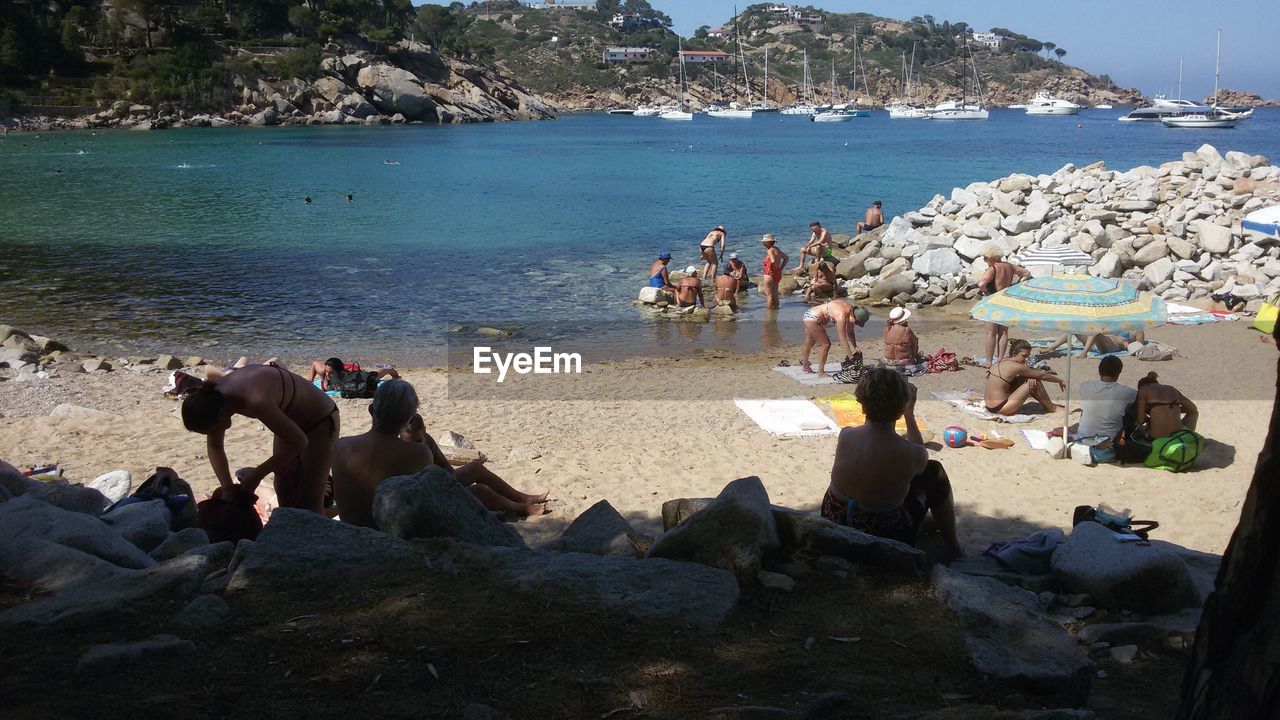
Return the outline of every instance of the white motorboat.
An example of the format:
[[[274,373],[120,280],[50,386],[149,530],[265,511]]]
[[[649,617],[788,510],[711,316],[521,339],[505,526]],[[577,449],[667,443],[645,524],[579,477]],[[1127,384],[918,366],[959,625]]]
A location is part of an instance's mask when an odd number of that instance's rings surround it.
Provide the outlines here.
[[[754,111],[750,109],[722,108],[714,108],[706,111],[707,116],[712,118],[733,119],[749,119],[753,117]]]
[[[1109,104],[1099,104],[1091,107],[1092,109],[1101,110],[1108,110],[1113,109],[1113,106]]]
[[[1029,106],[1026,104],[1012,104],[1007,106],[1007,109],[1017,109],[1026,110]]]
[[[1183,71],[1183,63],[1180,58],[1177,86],[1177,99],[1170,99],[1162,94],[1155,95],[1148,106],[1137,108],[1117,119],[1122,122],[1158,122],[1167,117],[1188,113],[1199,113],[1207,111],[1209,107],[1181,98]]]
[[[639,106],[633,113],[633,117],[657,117],[665,110],[661,107],[655,106]]]
[[[1221,30],[1217,34],[1217,47],[1215,63],[1215,85],[1212,105],[1206,111],[1180,114],[1162,118],[1161,122],[1167,127],[1190,129],[1232,129],[1241,119],[1237,114],[1219,109],[1217,104],[1220,76],[1220,60]]]
[[[635,115],[636,109],[618,108],[607,110],[607,114],[614,115],[621,115],[630,116]]]
[[[811,116],[818,112],[817,108],[813,105],[799,103],[801,104],[795,104],[782,108],[779,112],[784,115],[806,115]]]
[[[658,116],[660,119],[667,120],[675,120],[688,121],[693,120],[694,113],[678,109],[664,111]]]
[[[1025,114],[1040,116],[1065,116],[1078,114],[1081,108],[1079,105],[1053,96],[1043,91],[1036,94],[1026,107]]]
[[[812,122],[847,122],[861,116],[856,113],[843,110],[837,110],[833,109],[828,111],[818,112],[809,117]]]
[[[978,107],[980,108],[961,108],[946,110],[936,110],[928,113],[928,118],[935,120],[986,120],[990,117],[987,109]]]
[[[886,107],[890,118],[897,119],[927,119],[929,116],[929,109],[920,106],[907,104],[893,104]]]

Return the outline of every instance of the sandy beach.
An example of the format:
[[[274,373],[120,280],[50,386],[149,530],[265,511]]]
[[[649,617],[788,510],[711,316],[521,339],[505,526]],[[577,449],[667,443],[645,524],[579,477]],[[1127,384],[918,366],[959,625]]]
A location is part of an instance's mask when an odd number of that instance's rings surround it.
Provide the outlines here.
[[[782,359],[798,362],[798,346],[750,356],[711,351],[694,358],[633,359],[585,365],[581,376],[522,377],[476,391],[469,370],[434,368],[405,371],[404,376],[418,388],[428,429],[436,436],[450,429],[469,438],[489,457],[492,468],[522,490],[551,491],[553,514],[517,524],[532,543],[553,539],[577,514],[604,498],[644,533],[661,531],[660,504],[671,498],[713,496],[734,477],[760,475],[774,503],[815,511],[828,482],[836,436],[779,440],[770,436],[733,405],[732,398],[820,397],[848,391],[852,386],[806,386],[770,369]],[[972,433],[997,432],[1018,442],[1012,450],[950,449],[931,442],[930,454],[945,464],[955,488],[962,540],[970,552],[1047,527],[1068,528],[1074,506],[1104,502],[1162,524],[1155,537],[1220,554],[1230,538],[1263,441],[1275,353],[1245,321],[1202,326],[1157,328],[1149,337],[1177,346],[1183,356],[1163,363],[1126,359],[1123,381],[1131,385],[1152,369],[1195,401],[1201,409],[1199,430],[1209,441],[1195,471],[1176,475],[1135,466],[1087,467],[1030,449],[1018,429],[1028,427],[1047,430],[1061,423],[1061,412],[1026,425],[999,425],[970,417],[929,395],[935,391],[981,386],[985,371],[975,368],[914,379],[922,391],[917,415],[938,438],[946,425],[961,424]],[[217,485],[206,459],[203,437],[187,432],[176,415],[178,404],[162,395],[163,374],[111,373],[65,374],[38,381],[0,383],[0,457],[17,465],[58,463],[72,482],[86,482],[111,469],[129,469],[138,484],[157,466],[172,466],[204,497]],[[945,347],[962,355],[980,353],[980,337],[956,309],[917,323],[923,351]],[[269,454],[271,436],[261,424],[239,417],[226,438],[232,467],[258,464]],[[368,400],[339,400],[344,436],[369,429]],[[49,417],[50,410],[64,402],[104,412],[82,417]],[[1073,385],[1096,376],[1096,360],[1073,361]],[[879,357],[880,340],[866,332],[861,345],[868,359]],[[799,339],[801,329],[782,325],[783,337]],[[1059,373],[1065,371],[1065,358],[1050,361]]]

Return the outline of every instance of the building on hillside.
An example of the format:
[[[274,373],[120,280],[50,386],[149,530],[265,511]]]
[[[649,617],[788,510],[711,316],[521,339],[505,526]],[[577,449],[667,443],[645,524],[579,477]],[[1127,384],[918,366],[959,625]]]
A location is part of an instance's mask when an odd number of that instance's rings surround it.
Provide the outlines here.
[[[661,26],[660,21],[656,18],[646,17],[638,13],[618,13],[613,16],[609,22],[609,25],[623,32],[630,32],[636,30],[646,29]]]
[[[821,14],[808,14],[798,7],[781,4],[775,4],[767,7],[766,12],[769,16],[770,21],[776,23],[793,23],[805,26],[821,25],[825,22]]]
[[[733,32],[732,28],[721,27],[708,30],[707,35],[712,38],[722,39],[733,38]]]
[[[588,11],[596,9],[596,3],[579,0],[543,0],[540,2],[526,2],[525,4],[534,9],[555,10],[565,10]]]
[[[655,49],[643,47],[610,47],[605,49],[602,60],[606,63],[647,63],[653,60],[655,53]]]
[[[732,60],[732,56],[725,52],[717,50],[685,50],[680,52],[686,64],[729,64]]]
[[[972,38],[975,43],[981,45],[994,49],[999,49],[1002,41],[1004,37],[992,32],[974,32]]]

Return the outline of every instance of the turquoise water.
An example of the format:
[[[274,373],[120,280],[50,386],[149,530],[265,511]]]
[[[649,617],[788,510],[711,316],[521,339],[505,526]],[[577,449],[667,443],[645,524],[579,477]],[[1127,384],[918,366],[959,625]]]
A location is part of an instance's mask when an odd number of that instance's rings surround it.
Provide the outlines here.
[[[1174,160],[1203,143],[1280,158],[1280,111],[1262,110],[1234,130],[1177,130],[1144,123],[1118,123],[1118,111],[1087,111],[1075,118],[1030,118],[1017,111],[993,111],[987,123],[890,120],[882,113],[846,124],[815,124],[802,117],[763,115],[744,121],[697,119],[691,123],[583,114],[549,122],[470,126],[334,127],[23,134],[0,139],[0,172],[6,180],[0,215],[0,320],[89,346],[197,352],[215,356],[282,354],[289,357],[343,355],[427,362],[476,338],[447,330],[483,324],[515,329],[522,344],[541,339],[590,356],[680,351],[717,344],[748,349],[780,340],[798,342],[797,333],[707,326],[673,328],[669,321],[646,320],[631,304],[656,252],[671,251],[675,268],[695,261],[697,242],[717,223],[728,227],[730,243],[758,273],[761,234],[772,231],[794,257],[812,218],[847,233],[870,201],[882,198],[887,216],[911,210],[950,188],[1015,172],[1041,173],[1103,159],[1114,169]],[[763,319],[757,296],[750,296],[746,319]],[[801,312],[796,297],[779,314],[784,321]]]

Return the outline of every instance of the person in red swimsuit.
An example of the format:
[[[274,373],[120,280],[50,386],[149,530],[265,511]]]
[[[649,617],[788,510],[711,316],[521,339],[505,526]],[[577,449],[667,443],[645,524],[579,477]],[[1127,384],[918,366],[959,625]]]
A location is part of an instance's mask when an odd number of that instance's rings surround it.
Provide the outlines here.
[[[783,270],[789,259],[787,255],[776,246],[776,240],[772,234],[765,234],[762,238],[762,243],[766,249],[763,265],[764,276],[761,283],[761,290],[765,297],[766,308],[776,309],[779,305],[778,296],[778,284],[781,279]]]

